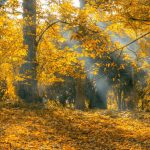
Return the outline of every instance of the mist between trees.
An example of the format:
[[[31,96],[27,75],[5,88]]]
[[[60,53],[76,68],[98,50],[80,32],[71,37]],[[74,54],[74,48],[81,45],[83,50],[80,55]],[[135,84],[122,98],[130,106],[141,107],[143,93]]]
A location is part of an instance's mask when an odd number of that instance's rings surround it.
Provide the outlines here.
[[[2,71],[0,80],[1,88],[1,99],[8,101],[22,100],[27,103],[38,102],[56,101],[64,106],[83,110],[88,108],[93,109],[138,110],[142,110],[149,111],[150,99],[150,78],[149,71],[150,65],[149,54],[149,40],[150,30],[149,25],[150,21],[149,6],[149,2],[145,0],[141,1],[134,0],[133,2],[120,1],[116,0],[100,0],[96,1],[86,0],[80,0],[80,8],[72,1],[46,1],[42,2],[34,0],[25,1],[19,1],[15,0],[9,1],[0,1],[0,66]]]

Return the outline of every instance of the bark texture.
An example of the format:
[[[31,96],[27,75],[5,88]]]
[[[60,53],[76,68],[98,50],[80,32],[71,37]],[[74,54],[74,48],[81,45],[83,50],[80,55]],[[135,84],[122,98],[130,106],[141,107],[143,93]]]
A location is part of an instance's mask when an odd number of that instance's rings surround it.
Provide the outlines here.
[[[76,109],[83,110],[85,109],[85,90],[84,89],[85,85],[84,82],[85,84],[84,80],[83,80],[79,78],[80,79],[76,79],[76,92],[75,107]]]
[[[37,48],[36,39],[36,0],[24,0],[23,3],[23,16],[24,20],[23,31],[24,44],[27,48],[27,55],[25,59],[25,63],[21,66],[20,73],[23,76],[24,80],[25,81],[19,82],[18,87],[18,95],[27,102],[36,102],[41,100],[38,94],[37,84],[36,75],[37,74],[36,71],[37,66],[36,55]]]

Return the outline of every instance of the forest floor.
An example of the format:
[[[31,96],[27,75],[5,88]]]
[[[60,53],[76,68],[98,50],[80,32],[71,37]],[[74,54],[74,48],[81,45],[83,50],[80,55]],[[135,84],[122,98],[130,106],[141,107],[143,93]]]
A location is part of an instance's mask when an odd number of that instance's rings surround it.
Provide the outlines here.
[[[5,150],[9,149],[14,150],[150,150],[150,113],[128,112],[106,111],[93,110],[95,111],[85,111],[83,112],[75,110],[69,109],[54,105],[50,105],[45,108],[45,107],[37,105],[28,105],[17,103],[12,104],[0,104],[0,150]]]

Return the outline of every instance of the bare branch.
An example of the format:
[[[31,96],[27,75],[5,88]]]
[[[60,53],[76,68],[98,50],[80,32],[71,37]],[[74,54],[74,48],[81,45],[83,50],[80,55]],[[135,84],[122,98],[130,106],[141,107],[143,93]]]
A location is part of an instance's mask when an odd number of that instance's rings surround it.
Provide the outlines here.
[[[58,20],[50,24],[48,22],[48,26],[42,31],[37,40],[37,43],[36,44],[38,45],[46,31],[54,25],[58,23],[61,23],[70,24],[64,21]]]
[[[141,39],[149,34],[150,34],[150,31],[146,33],[137,38],[124,46],[119,49],[123,49],[127,47],[132,44]]]
[[[38,45],[46,31],[51,27],[59,22],[60,21],[56,21],[50,24],[43,30],[39,36],[39,37],[36,43]]]
[[[144,34],[132,41],[122,47],[115,50],[111,53],[111,54],[119,50],[122,50],[130,45],[143,38],[149,34],[150,34],[150,31]]]

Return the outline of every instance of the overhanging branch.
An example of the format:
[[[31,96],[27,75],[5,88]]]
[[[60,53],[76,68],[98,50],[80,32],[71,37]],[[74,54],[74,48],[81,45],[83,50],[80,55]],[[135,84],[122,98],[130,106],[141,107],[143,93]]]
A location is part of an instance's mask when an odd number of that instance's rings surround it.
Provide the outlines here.
[[[46,31],[54,25],[60,22],[61,23],[70,24],[64,21],[58,20],[50,24],[48,22],[48,26],[42,31],[37,40],[37,45],[38,45]]]
[[[111,54],[119,50],[122,50],[132,44],[141,39],[150,34],[150,31],[144,34],[132,41],[122,47],[119,48],[113,51]]]
[[[127,47],[132,44],[141,39],[149,34],[150,34],[150,31],[142,35],[134,40],[130,42],[124,46],[118,49],[123,49]]]

